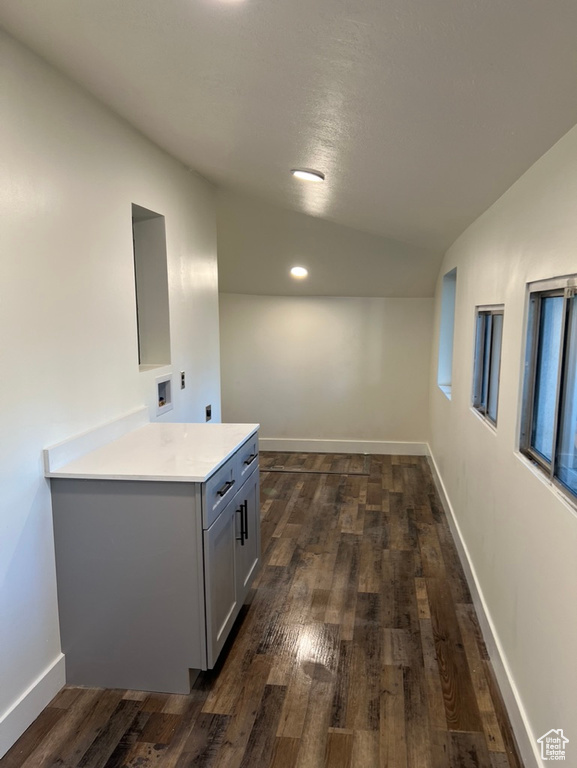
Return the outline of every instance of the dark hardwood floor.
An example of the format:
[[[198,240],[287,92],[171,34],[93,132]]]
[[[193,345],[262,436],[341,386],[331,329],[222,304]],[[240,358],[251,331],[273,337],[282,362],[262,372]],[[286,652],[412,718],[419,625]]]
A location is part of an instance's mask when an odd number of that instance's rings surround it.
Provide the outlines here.
[[[65,687],[1,761],[0,768],[269,768],[320,768],[521,768],[509,722],[500,697],[456,551],[425,458],[262,453],[261,462],[263,569],[215,671],[201,674],[190,696]]]

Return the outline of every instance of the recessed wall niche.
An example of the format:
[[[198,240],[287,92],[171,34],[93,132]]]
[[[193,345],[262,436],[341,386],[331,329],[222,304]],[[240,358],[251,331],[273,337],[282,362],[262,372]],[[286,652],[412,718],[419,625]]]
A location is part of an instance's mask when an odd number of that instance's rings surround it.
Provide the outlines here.
[[[170,325],[165,222],[164,216],[132,203],[132,222],[135,276],[139,366],[141,370],[170,364]]]

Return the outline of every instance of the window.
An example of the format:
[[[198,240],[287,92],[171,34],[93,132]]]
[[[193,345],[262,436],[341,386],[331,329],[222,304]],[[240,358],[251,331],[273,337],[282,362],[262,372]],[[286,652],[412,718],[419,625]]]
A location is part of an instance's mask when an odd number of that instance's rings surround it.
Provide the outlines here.
[[[541,467],[553,481],[577,497],[577,277],[530,285],[528,327],[520,449]]]
[[[497,420],[498,400],[500,369],[503,327],[503,307],[477,308],[474,373],[473,390],[473,407],[484,417],[496,426]]]
[[[437,383],[439,387],[451,400],[452,382],[453,341],[454,331],[457,269],[456,268],[444,275],[442,289],[439,347]]]

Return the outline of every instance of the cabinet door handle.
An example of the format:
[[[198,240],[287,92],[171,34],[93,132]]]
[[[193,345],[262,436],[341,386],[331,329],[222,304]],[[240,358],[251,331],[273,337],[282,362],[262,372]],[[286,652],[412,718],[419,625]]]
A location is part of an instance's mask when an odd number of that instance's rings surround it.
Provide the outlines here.
[[[246,499],[243,504],[244,508],[245,530],[245,537],[247,541],[249,537],[248,524],[248,502]]]
[[[248,466],[254,462],[258,456],[258,453],[254,453],[249,456],[244,462],[245,465]]]
[[[236,536],[236,540],[241,542],[241,546],[244,546],[245,540],[244,522],[243,509],[242,503],[240,507],[235,511],[240,514],[240,537]]]
[[[222,497],[234,486],[235,482],[235,480],[231,480],[227,482],[216,492],[218,496]]]

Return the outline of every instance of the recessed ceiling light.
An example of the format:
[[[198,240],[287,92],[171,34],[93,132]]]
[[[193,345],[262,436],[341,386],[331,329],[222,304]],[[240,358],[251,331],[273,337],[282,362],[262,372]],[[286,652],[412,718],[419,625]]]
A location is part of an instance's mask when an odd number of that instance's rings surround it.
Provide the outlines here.
[[[301,279],[307,277],[309,271],[305,268],[300,266],[296,266],[292,268],[291,268],[290,272],[293,277]]]
[[[298,179],[316,182],[323,182],[325,179],[325,175],[321,172],[316,170],[310,169],[292,169],[291,174]]]

